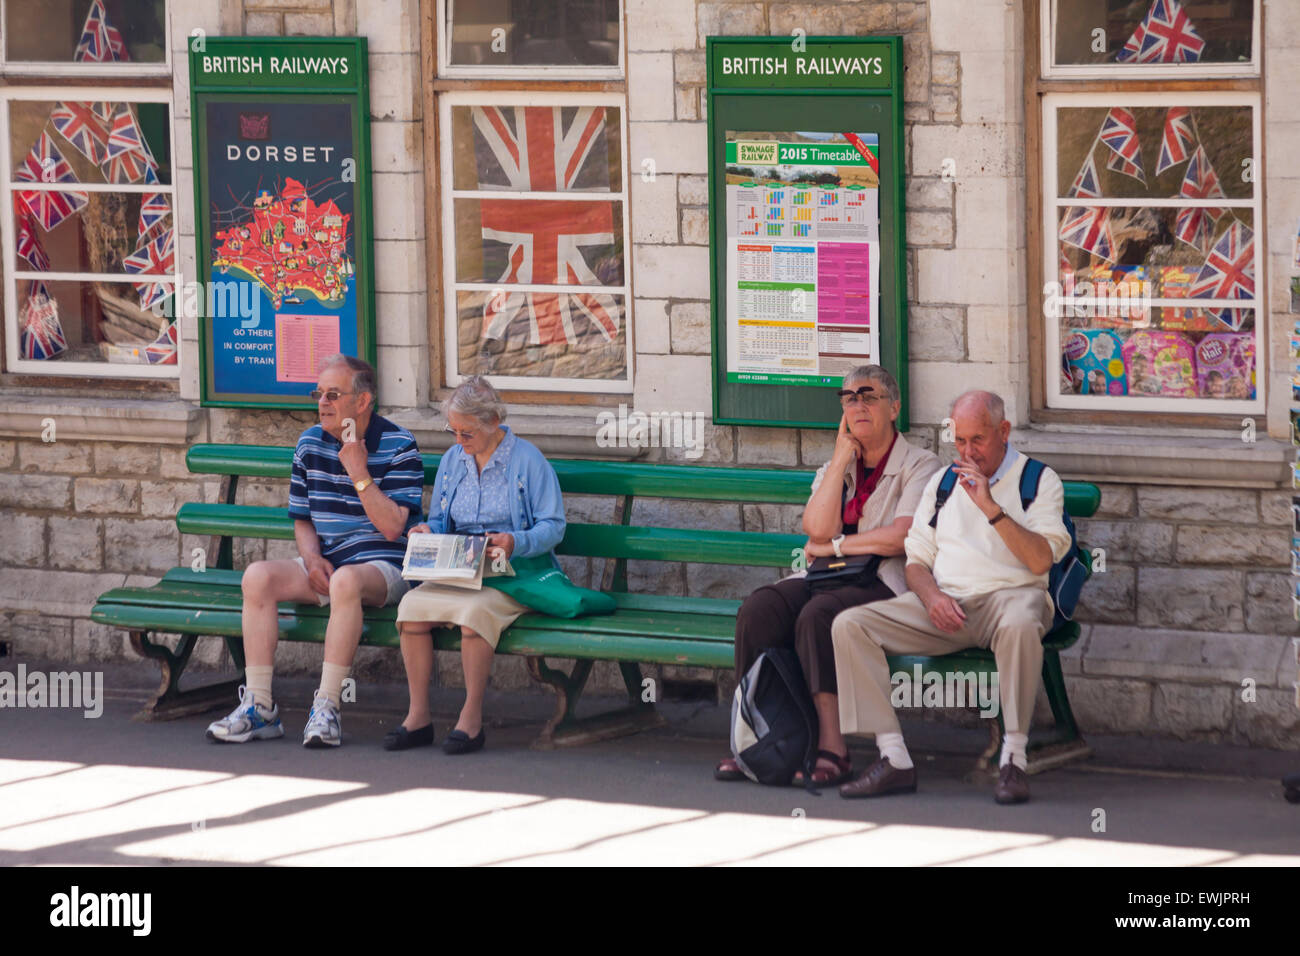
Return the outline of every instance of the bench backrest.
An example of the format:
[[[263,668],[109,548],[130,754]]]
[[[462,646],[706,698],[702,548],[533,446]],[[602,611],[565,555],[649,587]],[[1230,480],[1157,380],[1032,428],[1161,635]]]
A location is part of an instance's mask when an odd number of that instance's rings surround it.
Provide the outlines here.
[[[630,520],[635,497],[751,503],[802,505],[807,501],[814,471],[702,466],[550,458],[564,493],[615,497],[615,524],[568,523],[559,554],[618,559],[613,587],[620,589],[628,559],[780,568],[791,566],[793,549],[803,546],[805,536],[794,534],[631,526]],[[239,477],[289,479],[294,449],[288,447],[217,444],[201,444],[190,447],[186,459],[190,472],[231,476],[224,504],[184,504],[176,519],[182,533],[224,537],[217,566],[230,567],[229,537],[293,539],[293,525],[286,508],[235,505]],[[1066,481],[1066,510],[1074,517],[1090,517],[1100,505],[1100,490],[1089,482]],[[423,454],[426,486],[432,484],[441,455]]]

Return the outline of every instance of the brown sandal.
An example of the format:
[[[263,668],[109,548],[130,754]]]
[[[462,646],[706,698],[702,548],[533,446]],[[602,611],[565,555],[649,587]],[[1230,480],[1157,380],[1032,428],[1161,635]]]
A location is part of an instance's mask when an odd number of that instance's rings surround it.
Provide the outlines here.
[[[826,760],[834,765],[834,770],[814,767],[811,777],[811,787],[818,788],[837,786],[852,779],[851,759],[847,752],[843,757],[827,750],[818,750],[816,758]],[[804,787],[809,787],[809,782],[802,770],[795,773],[791,786]]]

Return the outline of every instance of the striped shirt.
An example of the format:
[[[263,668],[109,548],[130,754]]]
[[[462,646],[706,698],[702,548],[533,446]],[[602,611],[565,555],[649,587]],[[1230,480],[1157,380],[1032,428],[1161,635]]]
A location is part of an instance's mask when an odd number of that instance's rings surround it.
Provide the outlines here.
[[[382,560],[401,565],[406,549],[405,536],[390,542],[373,526],[338,455],[342,442],[325,432],[318,423],[304,432],[297,443],[292,466],[288,512],[292,519],[311,521],[320,538],[322,555],[336,566]],[[423,463],[412,433],[373,413],[364,436],[368,472],[381,491],[398,505],[409,508],[406,531],[420,521],[423,481]]]

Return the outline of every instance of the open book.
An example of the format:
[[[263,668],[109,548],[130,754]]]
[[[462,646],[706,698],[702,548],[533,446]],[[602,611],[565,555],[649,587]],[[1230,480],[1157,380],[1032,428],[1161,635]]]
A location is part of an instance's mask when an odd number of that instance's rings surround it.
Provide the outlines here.
[[[408,536],[408,546],[404,561],[402,575],[407,580],[428,581],[470,589],[481,589],[483,576],[515,575],[507,560],[494,560],[484,555],[488,549],[487,535],[466,535],[422,533],[413,533]]]

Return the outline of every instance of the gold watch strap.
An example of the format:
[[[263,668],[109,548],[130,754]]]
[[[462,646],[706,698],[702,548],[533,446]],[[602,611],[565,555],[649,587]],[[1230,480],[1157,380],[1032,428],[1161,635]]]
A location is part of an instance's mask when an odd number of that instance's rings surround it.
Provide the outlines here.
[[[360,481],[354,482],[354,487],[358,494],[362,493],[368,487],[374,483],[372,477],[368,477]]]

